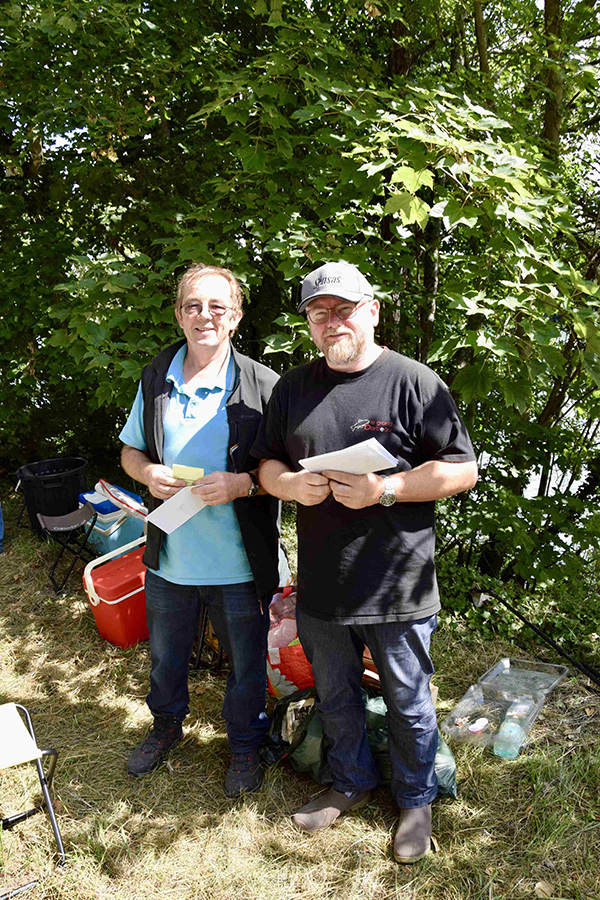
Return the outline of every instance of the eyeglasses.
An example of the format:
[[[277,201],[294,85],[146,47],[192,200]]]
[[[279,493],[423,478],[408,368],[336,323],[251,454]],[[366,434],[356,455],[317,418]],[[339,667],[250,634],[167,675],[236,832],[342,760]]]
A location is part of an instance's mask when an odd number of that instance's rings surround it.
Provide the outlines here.
[[[212,318],[220,318],[224,316],[226,312],[234,308],[221,304],[213,303],[208,303],[206,307],[198,303],[190,303],[182,306],[181,310],[184,315],[191,318],[203,314],[203,310],[205,310],[204,314],[209,316]]]
[[[367,300],[356,303],[348,302],[342,303],[331,309],[320,307],[306,310],[306,314],[309,321],[313,324],[321,325],[329,321],[332,313],[341,321],[345,321],[353,317],[356,313],[359,307],[371,301]]]

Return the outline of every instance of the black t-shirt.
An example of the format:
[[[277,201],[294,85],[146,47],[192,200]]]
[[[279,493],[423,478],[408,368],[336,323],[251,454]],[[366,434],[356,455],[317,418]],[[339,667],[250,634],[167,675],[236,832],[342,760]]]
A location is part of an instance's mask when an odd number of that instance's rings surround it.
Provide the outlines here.
[[[257,458],[281,460],[298,472],[299,459],[340,449],[375,436],[399,462],[385,474],[409,470],[429,460],[464,462],[475,459],[471,441],[448,388],[429,367],[385,349],[373,364],[360,372],[342,373],[330,369],[323,358],[287,372],[276,385],[252,451]],[[358,510],[346,508],[331,496],[316,506],[298,506],[298,603],[310,615],[344,624],[413,620],[431,615],[440,609],[434,562],[434,502],[398,503],[386,508],[378,504]]]

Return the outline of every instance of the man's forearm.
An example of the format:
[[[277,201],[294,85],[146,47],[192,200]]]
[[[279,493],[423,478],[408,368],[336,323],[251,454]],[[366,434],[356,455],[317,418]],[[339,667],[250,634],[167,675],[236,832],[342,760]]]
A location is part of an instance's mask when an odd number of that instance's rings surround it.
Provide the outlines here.
[[[259,482],[266,492],[282,500],[291,500],[295,499],[292,495],[289,489],[289,480],[288,476],[293,473],[289,466],[278,460],[260,460],[258,471]]]
[[[357,508],[377,503],[383,489],[383,481],[380,475],[373,474],[366,476],[345,476],[325,471],[324,478],[309,472],[294,473],[288,465],[278,460],[261,460],[259,467],[259,480],[267,492],[283,500],[295,500],[304,504],[321,502],[328,493],[323,487],[313,487],[310,494],[306,494],[304,482],[310,479],[328,484],[327,479],[331,478],[330,484],[337,499],[343,503],[346,495],[351,499],[350,506],[355,504],[357,487],[355,481],[360,481],[361,496]],[[477,466],[475,462],[455,463],[429,461],[414,469],[390,476],[398,502],[422,502],[441,499],[468,489],[474,485],[477,479]],[[335,485],[336,481],[344,483],[341,489]],[[314,490],[322,492],[319,496],[314,496]]]
[[[475,461],[460,463],[431,460],[411,470],[391,476],[391,480],[394,485],[398,502],[424,502],[442,499],[472,488],[477,480],[478,469]]]
[[[125,445],[122,449],[121,454],[121,464],[126,473],[137,482],[148,485],[150,480],[150,472],[153,465],[151,461],[145,453],[129,445]]]

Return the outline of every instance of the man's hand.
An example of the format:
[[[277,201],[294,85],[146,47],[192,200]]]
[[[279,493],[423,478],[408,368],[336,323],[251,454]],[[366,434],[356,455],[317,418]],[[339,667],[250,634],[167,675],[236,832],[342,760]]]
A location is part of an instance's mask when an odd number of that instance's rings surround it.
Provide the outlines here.
[[[198,494],[207,505],[213,506],[227,504],[238,498],[246,496],[252,480],[247,473],[235,473],[216,471],[195,481],[192,493]]]
[[[295,473],[289,473],[285,476],[286,486],[292,499],[305,506],[309,506],[316,505],[324,501],[331,492],[331,489],[327,478],[319,474],[302,470]]]
[[[295,472],[285,463],[279,460],[272,459],[260,460],[258,473],[260,483],[264,490],[271,495],[287,501],[295,501],[305,506],[317,505],[323,502],[331,492],[330,486],[327,478],[322,475],[302,470]]]
[[[170,468],[159,464],[151,464],[146,467],[145,471],[146,483],[152,496],[164,500],[168,499],[178,492],[182,488],[186,485],[185,481],[174,477]]]
[[[352,509],[361,509],[378,503],[380,497],[383,491],[383,479],[378,475],[374,473],[362,475],[354,475],[326,469],[321,475],[328,479],[332,494],[335,500],[345,506]]]

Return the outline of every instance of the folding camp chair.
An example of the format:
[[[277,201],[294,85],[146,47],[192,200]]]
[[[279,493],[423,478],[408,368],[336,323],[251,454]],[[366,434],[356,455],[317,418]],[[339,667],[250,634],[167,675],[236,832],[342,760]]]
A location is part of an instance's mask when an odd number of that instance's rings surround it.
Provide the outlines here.
[[[209,670],[213,672],[219,672],[223,662],[224,654],[220,643],[217,640],[216,660],[208,660],[203,659],[203,655],[208,645],[214,650],[207,640],[207,634],[209,626],[208,611],[207,605],[203,604],[193,651],[189,666],[192,671],[196,671],[200,669]]]
[[[51,785],[58,753],[54,748],[42,749],[38,748],[30,714],[23,705],[12,703],[0,705],[0,768],[7,768],[27,762],[35,762],[43,797],[41,804],[25,811],[1,818],[2,829],[10,829],[19,823],[46,808],[57,844],[59,856],[59,865],[65,865],[65,853],[61,835],[49,791]],[[33,881],[2,895],[1,900],[15,896],[38,882]],[[41,759],[49,756],[48,770],[46,774]],[[24,722],[19,712],[26,718]]]
[[[83,507],[65,515],[57,516],[50,516],[37,513],[37,517],[44,534],[54,539],[61,547],[48,575],[55,590],[58,594],[66,583],[78,560],[92,561],[96,555],[87,545],[97,519],[97,513],[90,503],[86,503]],[[55,578],[55,572],[65,552],[71,553],[74,558],[60,582]]]

